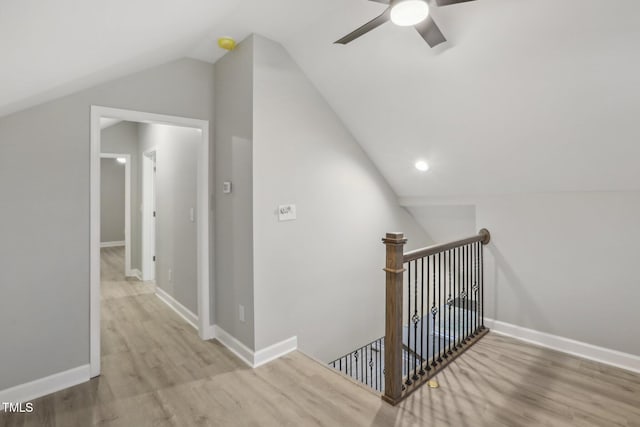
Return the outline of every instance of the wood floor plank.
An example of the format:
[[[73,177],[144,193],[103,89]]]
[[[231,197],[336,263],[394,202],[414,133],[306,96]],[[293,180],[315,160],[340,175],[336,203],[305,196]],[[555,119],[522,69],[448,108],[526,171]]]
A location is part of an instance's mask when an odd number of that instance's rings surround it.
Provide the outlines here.
[[[34,401],[35,412],[30,414],[0,413],[0,427],[97,426],[332,426],[445,426],[466,427],[561,426],[609,426],[640,427],[640,375],[531,345],[490,333],[437,377],[441,388],[433,389],[423,387],[396,407],[389,406],[374,393],[299,352],[295,352],[254,370],[249,368],[217,341],[201,342],[195,330],[154,295],[154,285],[123,278],[123,248],[105,248],[102,254],[102,376],[89,382]]]

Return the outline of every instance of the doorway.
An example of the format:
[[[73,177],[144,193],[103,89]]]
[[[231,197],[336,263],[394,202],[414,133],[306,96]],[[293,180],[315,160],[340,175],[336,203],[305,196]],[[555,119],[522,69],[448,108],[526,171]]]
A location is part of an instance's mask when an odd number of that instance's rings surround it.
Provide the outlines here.
[[[131,266],[131,155],[122,153],[101,153],[101,238],[100,247],[104,248],[124,246],[124,270],[123,274],[127,277],[132,277],[136,275]],[[118,178],[118,169],[122,169],[122,184]],[[119,191],[122,191],[122,201],[118,200],[120,196]],[[109,177],[104,175],[111,172]],[[123,188],[118,188],[121,183]]]
[[[209,121],[96,106],[91,106],[91,181],[90,204],[90,357],[91,378],[100,375],[101,340],[100,333],[100,294],[101,281],[100,236],[101,216],[100,211],[101,133],[100,118],[107,118],[144,124],[165,125],[175,127],[196,129],[200,132],[197,150],[197,164],[194,171],[196,184],[196,195],[194,205],[187,213],[195,228],[194,237],[196,241],[194,252],[194,259],[197,288],[196,314],[193,322],[201,339],[213,339],[213,329],[211,325],[209,277],[210,277],[210,251],[213,247],[210,237],[209,227],[210,219],[210,200],[209,179],[210,173],[209,150]],[[158,245],[154,224],[149,230],[151,236],[146,250],[150,251]],[[152,194],[148,195],[154,202],[146,207],[141,206],[142,210],[148,212],[153,205],[151,212],[156,212],[155,200],[156,185],[154,176]],[[153,166],[157,159],[157,150],[153,150],[153,156],[142,156],[143,161],[142,165]],[[145,272],[158,279],[155,267],[151,267]]]

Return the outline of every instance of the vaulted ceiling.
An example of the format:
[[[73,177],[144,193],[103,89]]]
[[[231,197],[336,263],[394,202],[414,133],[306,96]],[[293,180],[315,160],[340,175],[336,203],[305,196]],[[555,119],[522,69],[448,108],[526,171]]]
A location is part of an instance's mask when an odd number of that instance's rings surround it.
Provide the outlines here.
[[[56,1],[24,0],[0,4],[0,115],[105,80],[180,57],[187,56],[213,62],[224,53],[214,45],[218,36],[229,35],[241,39],[254,31],[282,43],[323,94],[400,196],[432,196],[580,190],[640,190],[640,124],[640,48],[640,2],[633,0],[600,1],[596,0],[479,0],[431,10],[449,42],[431,50],[413,29],[386,24],[345,47],[331,43],[381,12],[386,6],[365,0],[220,0]],[[426,158],[432,167],[428,173],[418,173],[412,165],[417,158]]]

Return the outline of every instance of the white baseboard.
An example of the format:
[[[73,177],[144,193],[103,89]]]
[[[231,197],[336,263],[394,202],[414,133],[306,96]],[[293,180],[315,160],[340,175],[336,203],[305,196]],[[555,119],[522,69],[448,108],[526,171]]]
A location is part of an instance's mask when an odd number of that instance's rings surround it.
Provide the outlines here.
[[[113,242],[101,242],[100,245],[101,248],[118,247],[125,246],[125,241],[115,241]]]
[[[214,325],[210,334],[225,346],[251,368],[256,368],[285,355],[293,351],[297,350],[297,336],[292,337],[255,352],[249,348],[219,326]]]
[[[490,328],[493,332],[523,341],[569,354],[586,359],[617,367],[631,371],[640,373],[640,356],[625,353],[566,338],[491,319],[485,319],[485,325]]]
[[[198,317],[183,305],[175,299],[165,291],[158,286],[156,286],[156,294],[159,299],[172,309],[193,327],[197,330]]]
[[[237,356],[245,363],[250,367],[254,367],[254,352],[230,334],[223,329],[216,325],[215,326],[215,338]]]
[[[297,349],[297,336],[295,336],[274,344],[261,350],[255,352],[254,357],[254,368],[260,366],[285,355]]]
[[[126,273],[127,277],[134,277],[139,280],[142,281],[142,274],[140,270],[138,269],[133,269]]]
[[[26,403],[30,401],[67,388],[89,381],[90,377],[90,365],[84,365],[79,367],[62,372],[7,389],[0,391],[0,402]]]

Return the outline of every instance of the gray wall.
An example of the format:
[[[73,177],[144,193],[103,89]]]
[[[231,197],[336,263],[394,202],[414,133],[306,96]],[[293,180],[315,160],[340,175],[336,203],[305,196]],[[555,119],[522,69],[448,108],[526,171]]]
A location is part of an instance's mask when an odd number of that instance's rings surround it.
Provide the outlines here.
[[[474,235],[479,231],[476,227],[476,209],[474,205],[436,205],[409,207],[408,210],[418,222],[428,235],[432,243],[442,243],[456,240],[460,238]]]
[[[101,151],[104,153],[129,154],[131,160],[130,164],[131,182],[131,268],[141,270],[141,223],[142,219],[141,210],[141,196],[140,159],[138,155],[138,124],[134,122],[128,122],[124,121],[115,125],[109,127],[101,131]]]
[[[101,242],[123,242],[125,239],[125,165],[119,163],[113,158],[102,158],[101,164]]]
[[[487,284],[496,284],[487,288],[487,317],[532,329],[640,356],[640,341],[634,326],[640,324],[640,313],[634,301],[640,301],[640,277],[636,271],[640,253],[640,192],[573,192],[505,196],[480,198],[477,203],[477,226],[486,227],[492,232],[492,243],[485,252]]]
[[[216,296],[215,301],[216,323],[250,348],[254,349],[254,319],[253,272],[252,171],[253,105],[253,38],[251,37],[238,45],[237,49],[227,54],[215,64],[216,117],[215,126],[216,150],[215,157],[216,193],[216,225],[215,248]],[[223,181],[232,181],[233,189],[232,194],[222,194]],[[238,305],[245,306],[245,322],[239,322]]]
[[[0,348],[0,389],[4,389],[86,364],[89,360],[89,176],[90,108],[92,104],[209,120],[213,120],[213,65],[192,60],[179,60],[62,98],[0,119],[0,193],[2,197],[0,229],[0,283],[3,287],[0,302],[0,323],[3,327],[2,344]],[[34,269],[34,259],[39,267]]]
[[[485,248],[485,312],[487,317],[519,326],[640,356],[640,343],[632,325],[640,324],[640,315],[633,302],[640,300],[640,279],[635,272],[635,266],[640,258],[640,192],[557,192],[531,194],[486,196],[425,200],[429,205],[410,208],[430,235],[452,235],[455,228],[470,228],[473,220],[473,229],[488,228],[492,236],[491,244]],[[475,219],[471,219],[469,206],[473,206]]]
[[[407,211],[399,206],[394,193],[355,140],[312,84],[280,45],[258,36],[254,36],[254,104],[253,157],[254,269],[256,348],[260,349],[297,334],[302,350],[320,359],[330,360],[384,335],[384,248],[380,239],[389,231],[404,231],[409,239],[409,247],[419,247],[429,243],[427,236]],[[279,223],[276,213],[279,204],[296,203],[298,220]]]
[[[198,314],[197,297],[197,198],[197,162],[202,134],[200,130],[182,127],[152,124],[139,124],[139,156],[142,160],[143,152],[152,147],[156,148],[156,250],[156,284],[196,315]],[[193,222],[190,216],[190,208],[194,211]]]

